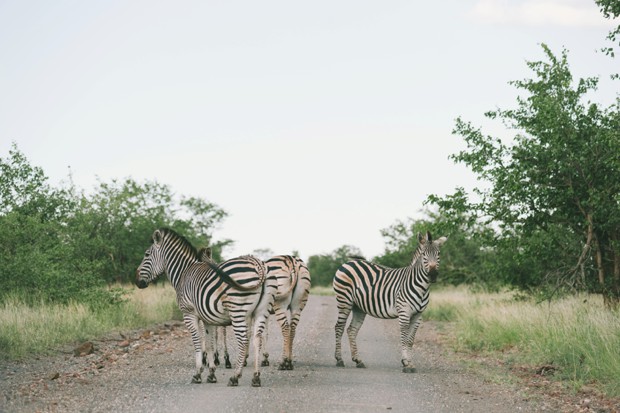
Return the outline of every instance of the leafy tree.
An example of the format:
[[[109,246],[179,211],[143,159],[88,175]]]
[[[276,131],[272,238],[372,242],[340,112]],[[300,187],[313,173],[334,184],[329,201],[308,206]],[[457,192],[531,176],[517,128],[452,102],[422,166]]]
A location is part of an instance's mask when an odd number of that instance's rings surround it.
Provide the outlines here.
[[[474,190],[480,201],[429,198],[431,202],[438,203],[444,210],[453,208],[458,212],[473,211],[483,228],[493,228],[494,235],[487,239],[487,245],[495,249],[503,264],[512,257],[511,266],[504,266],[523,275],[514,281],[523,287],[539,284],[545,279],[554,278],[557,284],[601,292],[609,304],[616,305],[620,297],[620,119],[618,102],[606,109],[585,99],[588,93],[596,89],[598,78],[580,79],[575,83],[569,69],[566,50],[557,58],[546,45],[542,45],[547,61],[528,62],[528,67],[535,73],[535,78],[510,83],[526,92],[526,97],[518,97],[516,109],[491,111],[485,114],[489,119],[501,119],[508,128],[518,131],[511,141],[485,135],[477,128],[459,118],[453,132],[463,137],[468,148],[452,156],[454,160],[470,167],[480,179],[490,183],[490,188]]]
[[[50,186],[42,169],[31,165],[14,143],[6,159],[0,158],[0,283],[0,301],[10,295],[16,295],[28,302],[35,303],[41,300],[59,302],[80,301],[95,305],[116,302],[118,297],[114,290],[107,288],[106,283],[118,281],[129,282],[134,279],[135,270],[149,243],[154,229],[163,226],[171,227],[186,236],[195,246],[212,245],[215,259],[221,259],[221,249],[232,241],[226,240],[214,242],[211,231],[227,214],[217,206],[199,198],[176,197],[168,186],[152,181],[141,183],[128,179],[99,184],[92,195],[87,195],[73,186],[57,189]]]
[[[405,221],[399,221],[380,232],[385,239],[386,248],[384,254],[376,259],[377,263],[394,268],[404,267],[410,264],[414,252],[418,245],[418,234],[430,231],[433,237],[447,236],[449,240],[442,249],[441,254],[440,275],[438,281],[444,283],[458,284],[462,283],[489,286],[497,284],[490,275],[484,264],[488,254],[484,251],[479,237],[481,233],[468,230],[467,222],[470,220],[460,210],[456,215],[449,217],[448,213],[453,211],[434,212],[426,210],[427,219],[414,220],[410,218]]]
[[[120,181],[114,180],[109,183],[100,183],[92,197],[81,196],[81,207],[75,216],[71,226],[72,234],[78,242],[83,255],[100,264],[99,272],[101,277],[107,281],[131,282],[135,275],[136,266],[140,261],[155,229],[161,227],[170,227],[186,237],[195,247],[211,245],[214,253],[214,259],[220,260],[221,247],[229,242],[213,243],[212,230],[227,214],[216,205],[199,198],[176,198],[169,186],[153,181],[139,183],[130,178]]]
[[[620,17],[620,0],[595,0],[595,2],[599,7],[605,18],[612,19]],[[616,28],[610,31],[607,38],[614,44],[620,40],[620,24]],[[602,49],[609,55],[614,56],[613,47],[612,47]]]
[[[0,255],[0,299],[10,295],[17,295],[33,303],[42,300],[66,302],[72,299],[86,300],[94,304],[113,301],[116,296],[112,293],[103,289],[104,283],[77,253],[76,246],[67,235],[67,228],[76,204],[68,191],[51,188],[47,182],[47,178],[41,168],[32,166],[14,143],[6,159],[0,158]]]
[[[316,286],[331,286],[333,279],[333,277],[340,265],[348,261],[353,257],[357,257],[361,256],[361,251],[356,247],[348,245],[343,245],[329,254],[313,255],[308,258],[308,263],[307,263],[312,279],[312,284]]]

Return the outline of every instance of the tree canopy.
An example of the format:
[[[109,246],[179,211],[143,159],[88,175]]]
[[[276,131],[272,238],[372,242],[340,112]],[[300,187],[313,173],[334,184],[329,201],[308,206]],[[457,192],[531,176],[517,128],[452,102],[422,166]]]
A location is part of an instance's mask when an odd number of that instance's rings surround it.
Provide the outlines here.
[[[572,79],[565,49],[558,57],[543,43],[544,60],[526,63],[534,74],[534,78],[510,82],[526,94],[517,97],[516,108],[490,111],[484,115],[491,120],[499,120],[515,134],[508,139],[485,135],[480,129],[459,118],[453,132],[464,139],[468,148],[452,156],[453,161],[465,164],[483,181],[489,183],[488,189],[475,189],[472,198],[460,190],[448,197],[430,196],[429,202],[436,205],[445,215],[470,215],[469,225],[474,222],[486,229],[485,245],[495,251],[498,273],[509,272],[508,280],[523,287],[539,286],[545,281],[552,281],[556,286],[560,285],[600,292],[615,303],[620,297],[620,116],[618,101],[607,108],[586,99],[597,88],[598,78]]]
[[[3,287],[0,293],[0,301],[13,294],[30,302],[41,300],[64,302],[72,300],[100,303],[113,301],[118,297],[105,286],[118,282],[130,282],[155,229],[164,225],[180,232],[196,246],[212,246],[214,259],[221,259],[221,248],[231,241],[214,241],[212,237],[213,229],[228,215],[220,207],[201,198],[178,196],[166,185],[153,181],[139,183],[130,178],[99,183],[92,194],[87,194],[72,185],[59,188],[51,187],[42,169],[31,165],[14,143],[7,158],[0,158],[0,280]]]

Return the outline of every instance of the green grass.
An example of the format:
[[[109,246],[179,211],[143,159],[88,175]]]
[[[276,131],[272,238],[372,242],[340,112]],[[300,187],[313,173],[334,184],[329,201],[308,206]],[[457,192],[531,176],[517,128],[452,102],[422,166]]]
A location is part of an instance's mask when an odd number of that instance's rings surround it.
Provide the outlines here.
[[[331,296],[335,295],[333,289],[334,288],[330,285],[328,286],[315,286],[311,287],[310,294],[324,296]]]
[[[35,307],[29,306],[17,299],[9,299],[0,306],[0,359],[20,359],[33,354],[38,355],[52,353],[62,346],[73,342],[97,338],[110,331],[137,328],[179,317],[173,288],[166,286],[155,286],[142,290],[127,288],[127,300],[118,306],[94,309],[82,304],[54,305],[42,304]]]
[[[585,383],[599,386],[608,396],[620,397],[620,312],[607,310],[599,296],[582,295],[541,303],[513,299],[509,293],[495,294],[475,294],[463,289],[449,289],[431,293],[431,303],[425,315],[426,319],[454,321],[453,347],[458,351],[484,352],[517,364],[533,366],[552,365],[556,368],[555,377],[568,383],[571,387],[578,388]]]

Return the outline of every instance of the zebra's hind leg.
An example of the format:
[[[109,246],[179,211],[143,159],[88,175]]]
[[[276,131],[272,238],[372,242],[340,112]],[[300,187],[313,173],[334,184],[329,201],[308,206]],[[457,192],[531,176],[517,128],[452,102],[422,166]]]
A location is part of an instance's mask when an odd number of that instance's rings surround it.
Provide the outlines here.
[[[351,311],[351,307],[340,306],[339,304],[338,308],[339,312],[337,321],[335,327],[335,351],[336,365],[339,367],[345,367],[344,362],[342,358],[342,337],[347,320]]]
[[[265,367],[270,365],[269,358],[269,354],[266,350],[268,337],[268,318],[266,319],[263,335],[262,347],[263,351],[262,354],[263,360],[262,358],[261,366]]]
[[[232,320],[232,324],[237,346],[237,358],[235,368],[233,375],[229,378],[228,386],[238,386],[238,381],[242,374],[243,367],[247,357],[248,346],[249,342],[248,335],[248,324],[245,319],[245,316],[237,316]]]
[[[356,363],[356,368],[364,368],[366,367],[359,357],[356,340],[357,335],[363,323],[366,316],[366,313],[365,313],[356,307],[354,307],[352,313],[352,318],[350,323],[347,329],[347,332],[350,344],[352,360]]]
[[[290,350],[290,324],[289,324],[287,311],[283,309],[279,302],[276,301],[274,304],[274,311],[277,321],[280,326],[283,339],[283,346],[280,364],[278,366],[278,370],[288,370],[292,369],[291,357]]]

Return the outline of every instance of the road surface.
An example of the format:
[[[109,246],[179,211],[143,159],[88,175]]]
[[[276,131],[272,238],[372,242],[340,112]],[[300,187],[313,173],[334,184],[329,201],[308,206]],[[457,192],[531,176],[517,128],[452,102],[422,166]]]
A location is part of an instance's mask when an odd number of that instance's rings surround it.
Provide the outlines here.
[[[279,327],[271,320],[268,348],[271,355],[271,366],[262,368],[260,389],[251,387],[252,355],[237,388],[227,386],[231,371],[220,367],[217,372],[218,383],[207,384],[203,372],[203,384],[191,384],[194,359],[191,341],[182,324],[149,332],[135,332],[132,337],[110,337],[95,344],[96,352],[82,358],[66,354],[25,363],[11,363],[0,367],[0,391],[5,394],[0,400],[0,411],[15,412],[53,411],[64,412],[379,412],[529,412],[541,410],[538,405],[513,388],[490,383],[482,377],[469,371],[439,345],[437,330],[432,323],[421,324],[414,348],[414,360],[418,372],[409,375],[401,372],[397,321],[367,317],[358,337],[359,352],[367,367],[359,370],[351,361],[346,333],[343,339],[343,356],[346,368],[337,368],[334,356],[334,328],[337,312],[334,297],[312,295],[301,317],[294,349],[294,371],[280,371],[275,368],[282,348]]]

